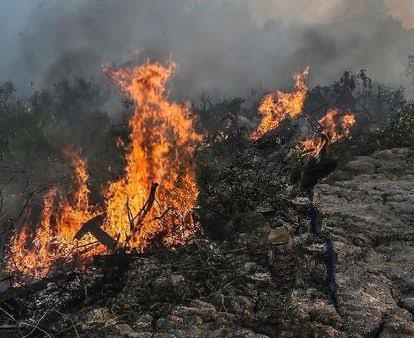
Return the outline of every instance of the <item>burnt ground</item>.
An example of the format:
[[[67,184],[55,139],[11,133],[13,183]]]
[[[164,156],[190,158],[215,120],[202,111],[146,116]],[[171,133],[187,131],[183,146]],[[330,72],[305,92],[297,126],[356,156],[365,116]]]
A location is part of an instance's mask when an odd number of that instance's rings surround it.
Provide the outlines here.
[[[136,257],[113,268],[107,261],[103,272],[99,267],[55,278],[41,286],[39,290],[26,290],[12,299],[0,301],[0,337],[128,337],[135,338],[214,337],[414,337],[414,289],[414,149],[385,150],[366,157],[356,157],[338,169],[336,174],[318,186],[315,192],[315,204],[323,216],[323,237],[310,235],[306,199],[281,186],[286,179],[280,170],[281,156],[290,157],[288,148],[275,152],[249,148],[241,156],[240,165],[234,166],[226,173],[232,177],[211,193],[221,195],[216,202],[211,195],[211,205],[218,206],[226,199],[245,205],[235,196],[244,190],[246,199],[255,198],[282,212],[280,219],[290,230],[294,239],[291,247],[272,256],[273,248],[266,241],[269,229],[260,212],[253,210],[247,200],[246,212],[219,225],[234,234],[225,241],[203,240],[187,247],[167,252],[159,252],[143,257]],[[326,283],[325,251],[327,239],[333,239],[338,258],[336,281],[338,286],[336,309]],[[272,177],[272,183],[267,185],[267,198],[252,193],[260,180],[248,180],[250,174],[254,177]],[[237,187],[237,176],[244,183],[244,187]]]

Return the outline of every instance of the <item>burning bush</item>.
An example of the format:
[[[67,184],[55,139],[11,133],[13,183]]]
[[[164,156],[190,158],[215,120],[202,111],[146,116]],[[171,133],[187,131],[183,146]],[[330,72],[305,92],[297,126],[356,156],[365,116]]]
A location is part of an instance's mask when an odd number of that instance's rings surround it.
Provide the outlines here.
[[[76,189],[68,194],[63,194],[55,187],[51,187],[44,200],[44,205],[39,222],[32,228],[25,224],[15,232],[10,241],[9,248],[5,255],[6,269],[15,276],[24,279],[34,280],[45,277],[57,269],[80,259],[80,265],[94,254],[107,252],[111,249],[142,251],[149,247],[169,247],[183,244],[194,237],[199,228],[192,216],[192,210],[196,205],[198,190],[195,177],[193,153],[196,143],[202,139],[193,129],[193,118],[187,106],[168,102],[164,86],[176,67],[173,63],[166,67],[148,62],[140,67],[129,69],[104,69],[119,86],[132,97],[135,103],[135,113],[129,121],[131,132],[129,145],[120,144],[126,151],[126,166],[124,175],[116,181],[110,183],[105,195],[105,203],[100,205],[90,205],[89,176],[85,161],[72,152],[66,152],[72,161],[75,172]],[[101,224],[91,224],[99,219]],[[155,195],[158,183],[160,187]],[[88,230],[81,230],[87,226]]]

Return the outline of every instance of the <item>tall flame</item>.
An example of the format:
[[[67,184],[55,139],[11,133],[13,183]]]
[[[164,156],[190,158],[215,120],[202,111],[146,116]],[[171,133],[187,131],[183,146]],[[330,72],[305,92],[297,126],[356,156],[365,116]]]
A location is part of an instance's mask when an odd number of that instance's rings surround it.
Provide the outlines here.
[[[309,73],[309,66],[301,73],[296,73],[294,76],[296,91],[286,93],[279,91],[266,95],[262,100],[258,109],[259,112],[262,118],[260,124],[251,136],[252,139],[257,140],[269,131],[278,127],[281,122],[287,115],[293,118],[301,114],[308,91],[306,80]]]
[[[152,182],[156,182],[160,184],[157,194],[157,202],[147,216],[146,221],[132,239],[132,245],[142,250],[151,244],[151,239],[158,235],[162,235],[165,244],[180,244],[192,235],[196,229],[191,215],[199,192],[196,183],[193,152],[195,144],[201,140],[201,136],[193,129],[194,121],[187,106],[168,102],[165,85],[177,66],[172,62],[167,68],[159,64],[146,62],[143,66],[130,69],[121,69],[117,70],[105,67],[104,72],[110,76],[124,92],[129,94],[135,102],[135,112],[129,123],[131,130],[131,145],[127,149],[125,174],[122,179],[110,185],[106,198],[106,204],[108,217],[106,227],[112,235],[121,235],[121,240],[126,240],[130,233],[130,227],[126,205],[127,200],[132,215],[137,215],[142,208],[149,194]],[[177,230],[181,233],[177,238],[173,235]],[[162,219],[158,218],[163,215]]]
[[[116,70],[107,67],[103,69],[119,86],[135,100],[135,112],[129,123],[131,130],[129,146],[119,143],[126,150],[126,166],[124,175],[120,180],[110,183],[105,196],[105,205],[101,207],[89,205],[89,200],[88,175],[86,161],[71,150],[66,151],[65,155],[70,158],[74,169],[76,190],[67,197],[56,188],[51,188],[44,200],[44,206],[37,224],[26,224],[16,231],[12,237],[5,255],[5,267],[18,281],[31,282],[45,277],[68,264],[74,263],[78,257],[85,263],[93,254],[107,253],[108,249],[90,234],[86,234],[79,241],[74,238],[85,223],[97,216],[102,214],[106,215],[102,229],[127,250],[135,248],[140,252],[150,246],[170,246],[183,244],[194,237],[200,228],[191,215],[199,193],[196,183],[194,155],[194,147],[202,138],[193,128],[194,120],[188,106],[168,102],[167,98],[166,83],[177,67],[173,62],[167,67],[147,62],[140,67]],[[130,220],[142,212],[150,194],[151,187],[154,182],[159,183],[159,188],[151,206],[140,219],[139,225]]]

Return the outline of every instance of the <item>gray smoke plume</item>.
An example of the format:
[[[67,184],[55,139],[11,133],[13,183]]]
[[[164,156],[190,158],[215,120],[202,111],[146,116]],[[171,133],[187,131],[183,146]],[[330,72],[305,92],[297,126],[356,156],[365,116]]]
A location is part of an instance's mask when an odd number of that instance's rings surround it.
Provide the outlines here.
[[[47,0],[2,0],[0,6],[0,81],[10,80],[16,83],[19,89],[29,91],[32,84],[36,88],[48,86],[63,77],[70,76],[102,77],[101,64],[120,64],[149,57],[163,62],[171,58],[179,64],[179,71],[174,82],[174,94],[179,97],[191,97],[204,92],[217,93],[221,95],[243,95],[250,89],[267,88],[271,89],[291,84],[292,73],[311,65],[311,84],[323,84],[336,78],[345,70],[357,71],[364,69],[377,80],[393,86],[405,85],[404,75],[410,54],[414,54],[414,30],[410,30],[412,17],[401,14],[409,12],[411,0],[338,0],[327,1],[290,0],[220,0],[86,0],[57,1]]]

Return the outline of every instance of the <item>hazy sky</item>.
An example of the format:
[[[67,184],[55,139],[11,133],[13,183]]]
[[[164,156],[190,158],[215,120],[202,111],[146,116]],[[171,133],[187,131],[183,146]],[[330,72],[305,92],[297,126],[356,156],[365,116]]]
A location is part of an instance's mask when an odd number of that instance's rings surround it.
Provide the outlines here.
[[[144,56],[163,61],[172,56],[180,66],[175,82],[176,93],[181,96],[192,96],[204,91],[216,91],[221,94],[241,94],[250,89],[260,87],[273,88],[289,84],[292,72],[311,65],[311,82],[315,84],[333,80],[346,69],[357,71],[365,69],[378,80],[396,86],[404,84],[404,73],[409,55],[414,53],[414,0],[174,0],[0,0],[0,81],[11,80],[23,91],[28,92],[32,81],[36,87],[46,86],[63,77],[82,75],[99,79],[101,63],[120,64]]]

